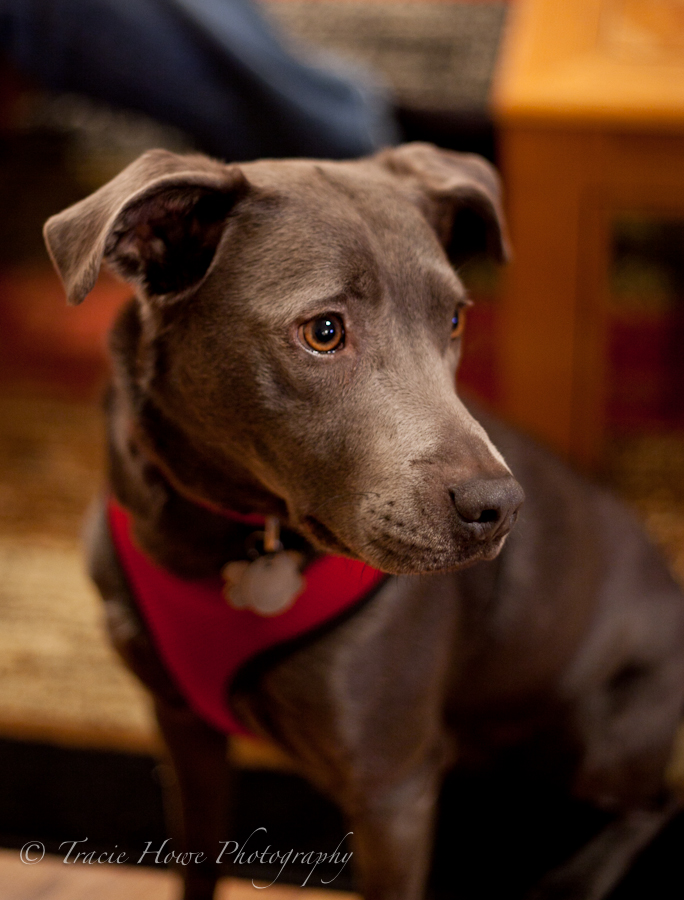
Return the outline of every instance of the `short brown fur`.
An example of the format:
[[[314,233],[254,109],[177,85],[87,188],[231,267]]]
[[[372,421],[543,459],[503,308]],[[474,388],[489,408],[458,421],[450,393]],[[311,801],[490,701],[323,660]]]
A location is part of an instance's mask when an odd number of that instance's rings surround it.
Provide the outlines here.
[[[536,897],[601,898],[632,857],[677,806],[666,798],[663,776],[684,696],[684,603],[677,587],[631,517],[621,506],[522,437],[480,414],[477,422],[455,394],[460,338],[451,339],[451,317],[467,300],[454,266],[478,245],[502,260],[507,250],[496,175],[484,161],[417,143],[356,162],[266,161],[236,166],[154,150],[99,191],[46,223],[46,240],[71,302],[81,302],[92,287],[103,260],[137,285],[137,298],[122,312],[111,337],[115,373],[109,403],[110,489],[133,514],[137,541],[154,559],[182,577],[203,577],[244,554],[244,527],[222,517],[221,509],[278,515],[286,544],[310,556],[322,551],[352,555],[393,575],[374,596],[337,626],[242,677],[231,700],[242,722],[295,756],[306,775],[340,805],[352,829],[359,884],[367,900],[419,900],[425,889],[437,797],[444,775],[455,762],[494,757],[505,745],[550,733],[573,759],[567,790],[616,812],[616,821],[590,847],[542,884]],[[113,642],[130,667],[152,691],[182,796],[181,838],[192,851],[218,848],[226,789],[225,739],[190,712],[157,655],[117,561],[102,510],[89,540],[91,571],[106,603]],[[315,354],[301,342],[301,323],[330,312],[344,320],[345,344],[333,354]],[[205,866],[186,871],[185,900],[209,900],[217,874]],[[522,498],[521,483],[528,498],[510,535]]]

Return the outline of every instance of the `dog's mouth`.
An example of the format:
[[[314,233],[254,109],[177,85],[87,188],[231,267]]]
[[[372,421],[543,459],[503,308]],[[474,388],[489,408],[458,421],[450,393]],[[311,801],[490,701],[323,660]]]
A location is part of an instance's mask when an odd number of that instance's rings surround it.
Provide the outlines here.
[[[301,520],[302,529],[318,548],[326,552],[342,555],[363,561],[390,574],[406,575],[434,574],[459,570],[480,562],[494,559],[500,551],[507,536],[507,531],[486,541],[459,543],[435,541],[408,540],[386,535],[370,539],[364,553],[356,551],[337,537],[334,532],[314,516],[308,515]]]
[[[471,552],[463,554],[461,561],[454,567],[454,570],[467,567],[479,562],[491,561],[498,556],[505,542],[509,532],[507,531],[499,536],[495,537],[478,547],[473,548]]]
[[[491,540],[477,544],[445,541],[424,542],[402,541],[389,541],[377,538],[371,540],[372,554],[375,560],[372,564],[390,573],[400,575],[427,575],[458,571],[480,562],[493,560],[499,553],[506,539],[505,534]]]
[[[315,543],[319,545],[325,550],[344,555],[356,558],[357,555],[344,543],[326,526],[313,516],[307,515],[302,521],[302,525],[305,531],[314,539]]]

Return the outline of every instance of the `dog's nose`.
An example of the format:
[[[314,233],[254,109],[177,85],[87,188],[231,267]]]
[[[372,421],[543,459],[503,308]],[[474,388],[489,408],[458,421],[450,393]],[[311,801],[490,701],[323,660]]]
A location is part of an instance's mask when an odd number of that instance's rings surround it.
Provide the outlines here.
[[[503,537],[511,528],[516,520],[518,511],[524,500],[523,489],[511,475],[490,479],[477,478],[449,488],[449,494],[459,519],[459,528],[475,540],[489,540],[495,537]]]

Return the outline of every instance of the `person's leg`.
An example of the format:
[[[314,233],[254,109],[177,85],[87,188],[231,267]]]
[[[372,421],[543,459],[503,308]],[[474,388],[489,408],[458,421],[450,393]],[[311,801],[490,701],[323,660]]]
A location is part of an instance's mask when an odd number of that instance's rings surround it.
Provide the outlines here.
[[[307,65],[288,54],[250,0],[0,0],[0,49],[22,71],[50,89],[83,93],[115,105],[136,109],[191,133],[204,150],[228,159],[297,155],[342,158],[364,154],[394,139],[393,122],[384,100],[352,79]]]

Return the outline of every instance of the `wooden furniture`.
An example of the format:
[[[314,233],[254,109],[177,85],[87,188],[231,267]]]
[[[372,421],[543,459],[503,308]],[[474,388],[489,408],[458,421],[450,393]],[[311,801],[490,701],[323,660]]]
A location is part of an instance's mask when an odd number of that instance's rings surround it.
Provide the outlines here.
[[[607,289],[612,220],[620,210],[637,210],[658,215],[684,217],[684,0],[519,0],[513,5],[493,90],[493,111],[501,134],[501,154],[514,255],[505,283],[500,341],[503,414],[580,464],[590,467],[599,460],[605,432]]]

